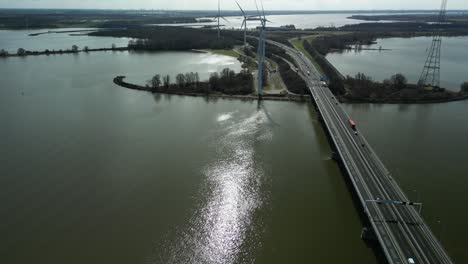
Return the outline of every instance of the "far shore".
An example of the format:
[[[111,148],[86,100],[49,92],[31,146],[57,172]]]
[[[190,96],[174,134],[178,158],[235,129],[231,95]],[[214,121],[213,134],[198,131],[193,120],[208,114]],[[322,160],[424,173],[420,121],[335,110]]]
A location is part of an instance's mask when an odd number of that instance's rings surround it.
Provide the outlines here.
[[[117,47],[115,48],[102,48],[84,49],[73,51],[75,50],[52,50],[46,51],[48,50],[42,51],[26,51],[22,54],[14,53],[0,54],[0,58],[17,57],[35,56],[50,55],[74,54],[83,53],[96,52],[109,51],[136,51],[134,50],[127,47]],[[210,53],[214,54],[235,57],[239,57],[228,54],[225,54],[221,52],[217,52],[216,50],[211,50],[207,49],[207,50],[192,49],[185,52],[202,53]],[[164,51],[170,52],[170,50],[163,50],[159,51],[151,50],[135,50],[138,52],[166,52]]]
[[[93,49],[71,50],[56,50],[34,51],[24,51],[24,53],[18,54],[19,53],[5,54],[0,54],[0,58],[17,57],[35,56],[48,55],[55,55],[70,54],[87,53],[91,52],[108,51],[127,51],[130,49],[126,47],[117,47],[115,48],[101,48]]]
[[[460,101],[468,100],[468,94],[466,95],[462,95],[458,97],[448,98],[449,99],[429,100],[425,101],[419,100],[420,101],[415,100],[399,101],[373,100],[352,100],[345,98],[340,97],[340,101],[343,103],[350,104],[437,104],[453,102]]]

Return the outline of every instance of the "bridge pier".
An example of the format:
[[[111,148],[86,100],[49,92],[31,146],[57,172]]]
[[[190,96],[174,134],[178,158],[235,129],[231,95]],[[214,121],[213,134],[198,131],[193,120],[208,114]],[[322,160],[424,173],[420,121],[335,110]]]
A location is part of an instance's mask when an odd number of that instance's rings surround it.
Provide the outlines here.
[[[374,242],[378,241],[378,240],[374,231],[371,227],[363,227],[361,231],[361,236],[360,234],[361,239],[362,239],[369,242]]]
[[[341,157],[337,152],[333,151],[331,155],[331,158],[337,162],[340,162],[341,161]]]

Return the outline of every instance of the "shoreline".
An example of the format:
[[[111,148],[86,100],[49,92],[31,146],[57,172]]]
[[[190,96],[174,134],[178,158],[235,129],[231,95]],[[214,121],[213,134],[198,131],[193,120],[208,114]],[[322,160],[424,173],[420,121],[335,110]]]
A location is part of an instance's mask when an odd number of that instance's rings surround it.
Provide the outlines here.
[[[118,48],[99,48],[95,49],[79,50],[75,51],[71,50],[62,50],[40,51],[27,51],[26,50],[24,54],[18,54],[16,53],[12,54],[0,55],[0,58],[20,57],[35,56],[40,56],[47,55],[45,56],[54,55],[72,54],[87,53],[92,52],[113,51],[129,51],[130,49],[126,47],[120,47]]]
[[[344,95],[339,95],[337,96],[340,100],[341,103],[357,104],[436,104],[454,102],[459,101],[468,100],[468,94],[465,94],[453,92],[445,92],[450,97],[448,98],[421,100],[417,99],[403,100],[396,100],[374,99],[366,98],[352,99],[348,98]],[[327,67],[331,67],[331,75],[333,75],[338,79],[345,85],[345,77],[328,59],[325,55],[321,55],[315,50],[317,57],[311,55],[316,63],[323,69]],[[327,54],[334,53],[341,51],[342,52],[351,49],[348,47],[347,49],[339,50],[331,50],[327,52]],[[368,50],[386,50],[384,49],[375,49],[369,48]],[[320,62],[316,61],[316,57],[321,58]],[[381,37],[377,39],[383,39],[386,37]],[[396,37],[390,37],[393,38],[398,38]],[[307,50],[304,51],[308,52]]]
[[[25,51],[25,54],[20,55],[16,53],[11,53],[4,55],[0,55],[0,58],[19,57],[35,56],[52,55],[74,54],[94,52],[113,51],[118,51],[123,52],[121,51],[150,52],[170,52],[173,50],[136,50],[126,47],[118,47],[116,48],[96,48],[85,50],[79,50],[75,51],[69,50],[52,50],[47,52],[45,51]],[[206,50],[191,49],[184,52],[191,52],[201,54],[211,54],[209,53],[220,55],[228,56],[229,55],[220,54]]]
[[[213,98],[217,99],[246,100],[252,101],[253,100],[259,100],[259,97],[254,95],[231,95],[215,93],[207,93],[209,94],[202,93],[180,92],[154,92],[148,87],[125,82],[125,76],[118,76],[113,79],[113,83],[121,87],[133,90],[147,92],[154,94],[157,93],[161,94],[185,96],[196,97]],[[281,95],[281,96],[266,95],[261,97],[260,100],[277,101],[302,102],[307,102],[312,100],[308,95],[303,97],[290,95],[285,96]]]
[[[343,103],[350,104],[393,104],[391,105],[400,104],[438,104],[462,101],[468,100],[468,94],[466,95],[461,95],[461,96],[448,99],[435,100],[419,101],[383,101],[375,100],[377,101],[363,100],[357,100],[343,99],[343,97],[340,97],[340,101]]]

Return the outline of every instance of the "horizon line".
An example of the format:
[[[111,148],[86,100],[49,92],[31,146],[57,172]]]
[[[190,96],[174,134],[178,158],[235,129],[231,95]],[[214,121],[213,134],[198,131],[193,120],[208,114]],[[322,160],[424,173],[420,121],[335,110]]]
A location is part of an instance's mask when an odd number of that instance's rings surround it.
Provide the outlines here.
[[[14,8],[4,7],[0,7],[0,10],[89,10],[112,11],[159,11],[190,12],[219,11],[216,9],[177,9],[145,8],[138,8],[140,9],[132,8],[123,9],[103,8],[59,8],[37,7],[18,7]],[[313,10],[281,10],[275,9],[269,10],[265,9],[266,12],[358,12],[362,11],[367,12],[392,11],[409,11],[407,12],[416,11],[441,11],[438,9],[335,9]],[[468,9],[449,9],[446,11],[468,11]],[[237,9],[225,9],[221,11],[240,11]],[[250,10],[244,10],[250,12],[255,12],[258,11],[254,9]]]

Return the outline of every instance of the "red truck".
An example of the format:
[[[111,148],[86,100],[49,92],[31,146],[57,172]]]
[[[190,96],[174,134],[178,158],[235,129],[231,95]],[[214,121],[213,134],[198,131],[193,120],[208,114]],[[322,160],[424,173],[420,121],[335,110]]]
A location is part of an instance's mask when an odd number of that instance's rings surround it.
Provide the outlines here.
[[[356,124],[353,120],[349,119],[349,124],[353,130],[355,135],[356,135],[357,137],[358,133],[356,129]],[[363,146],[364,148],[364,143]]]

